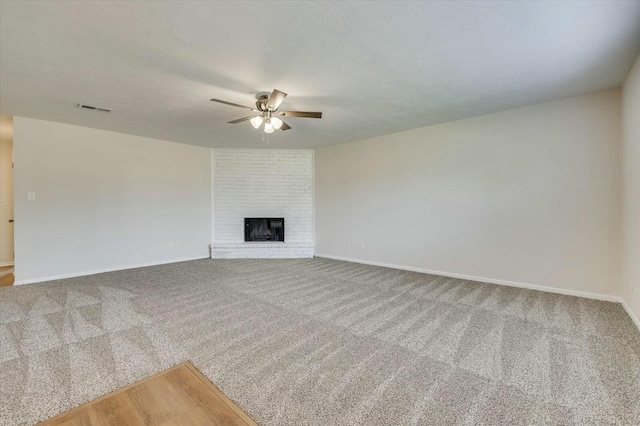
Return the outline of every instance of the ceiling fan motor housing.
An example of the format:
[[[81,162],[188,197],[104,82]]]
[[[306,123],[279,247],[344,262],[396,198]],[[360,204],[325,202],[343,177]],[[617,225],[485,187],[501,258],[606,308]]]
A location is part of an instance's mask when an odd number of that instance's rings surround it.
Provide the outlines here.
[[[268,110],[266,105],[269,98],[269,96],[267,95],[261,95],[258,99],[256,103],[256,106],[258,110],[262,111],[266,111]]]

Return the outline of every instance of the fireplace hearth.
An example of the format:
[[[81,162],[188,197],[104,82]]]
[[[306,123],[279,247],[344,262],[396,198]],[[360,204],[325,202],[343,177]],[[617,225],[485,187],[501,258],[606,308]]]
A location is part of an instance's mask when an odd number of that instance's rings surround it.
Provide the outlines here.
[[[245,218],[245,242],[274,241],[284,242],[284,218]]]

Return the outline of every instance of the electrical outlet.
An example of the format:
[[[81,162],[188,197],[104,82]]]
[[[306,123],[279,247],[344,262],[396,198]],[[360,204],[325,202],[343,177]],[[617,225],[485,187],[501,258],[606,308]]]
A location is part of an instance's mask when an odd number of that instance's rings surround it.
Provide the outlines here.
[[[362,242],[360,244],[360,249],[364,249],[365,248],[365,244],[366,243]]]
[[[173,242],[169,242],[168,245],[168,249],[172,249],[174,248],[174,244]]]

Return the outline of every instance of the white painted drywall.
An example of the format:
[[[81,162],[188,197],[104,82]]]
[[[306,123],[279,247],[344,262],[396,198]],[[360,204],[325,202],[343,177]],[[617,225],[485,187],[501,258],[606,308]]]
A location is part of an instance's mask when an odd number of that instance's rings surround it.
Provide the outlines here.
[[[16,283],[31,282],[59,276],[65,276],[194,258],[207,258],[211,232],[211,162],[210,149],[76,126],[19,117],[14,117],[15,191],[15,229]],[[35,201],[27,201],[27,192],[36,192]]]
[[[12,168],[13,154],[13,145],[12,116],[2,116],[0,119],[0,266],[8,266],[13,264],[13,224],[8,221],[13,218],[13,172]]]
[[[619,271],[621,192],[619,170],[621,127],[621,90],[611,90],[383,136],[315,150],[316,254],[326,255],[562,289],[619,296]]]
[[[635,316],[637,322],[640,317],[640,58],[638,58],[623,87],[623,133],[622,138],[623,202],[623,241],[622,263],[623,267],[622,278],[622,296],[628,306]]]

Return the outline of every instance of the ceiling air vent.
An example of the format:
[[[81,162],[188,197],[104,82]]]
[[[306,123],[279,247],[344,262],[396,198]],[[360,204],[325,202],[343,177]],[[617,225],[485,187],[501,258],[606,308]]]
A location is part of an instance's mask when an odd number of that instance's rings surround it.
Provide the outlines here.
[[[78,104],[77,106],[78,108],[90,110],[104,112],[108,113],[112,111],[111,109],[93,106],[85,104]]]

